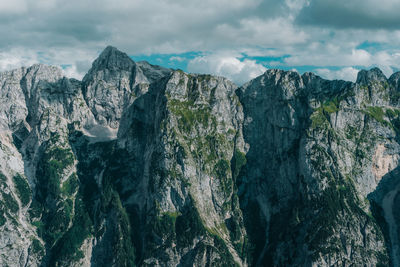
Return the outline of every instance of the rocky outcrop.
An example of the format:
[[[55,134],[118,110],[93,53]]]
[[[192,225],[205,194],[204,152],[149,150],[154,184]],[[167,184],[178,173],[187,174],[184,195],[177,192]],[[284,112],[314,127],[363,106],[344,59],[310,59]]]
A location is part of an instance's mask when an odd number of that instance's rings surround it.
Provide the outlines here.
[[[399,198],[398,172],[400,115],[398,73],[387,79],[378,68],[360,72],[356,83],[324,80],[313,74],[270,70],[239,88],[225,78],[206,75],[190,74],[131,60],[126,54],[108,46],[94,63],[82,82],[63,77],[59,68],[42,65],[1,73],[0,102],[0,265],[11,266],[327,266],[397,266],[400,261],[399,238],[400,217],[396,209]]]
[[[109,45],[93,63],[92,67],[83,79],[83,94],[86,102],[91,111],[94,115],[96,122],[103,126],[107,126],[113,129],[118,129],[122,115],[126,113],[126,109],[130,106],[137,97],[142,95],[148,91],[149,84],[170,73],[171,70],[156,66],[153,66],[147,63],[136,63],[124,53]]]
[[[245,113],[244,138],[251,145],[247,156],[247,164],[239,185],[243,205],[242,209],[247,211],[248,231],[257,251],[252,264],[268,266],[348,266],[352,264],[372,266],[388,264],[388,253],[380,225],[371,214],[368,194],[375,191],[382,173],[397,165],[398,144],[394,139],[396,134],[385,114],[397,113],[397,109],[389,106],[390,98],[385,99],[387,80],[376,80],[377,73],[383,75],[376,69],[369,72],[361,72],[358,80],[363,83],[356,84],[339,81],[327,81],[308,73],[301,76],[297,73],[271,70],[242,87],[238,93]],[[383,155],[382,147],[388,147],[387,155]],[[260,221],[251,220],[255,212]]]

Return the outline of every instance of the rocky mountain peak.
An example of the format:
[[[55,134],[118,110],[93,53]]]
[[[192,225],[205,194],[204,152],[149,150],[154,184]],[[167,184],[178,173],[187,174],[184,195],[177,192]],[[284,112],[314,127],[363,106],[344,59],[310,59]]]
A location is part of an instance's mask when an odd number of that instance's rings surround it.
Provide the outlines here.
[[[278,84],[280,82],[284,82],[290,80],[295,80],[299,81],[301,78],[300,74],[298,72],[294,71],[287,71],[279,69],[269,69],[265,71],[263,75],[268,79],[275,82],[275,84]]]
[[[161,66],[151,64],[146,61],[138,61],[140,62],[136,62],[137,72],[137,73],[141,72],[147,79],[150,83],[157,80],[171,73],[172,70],[168,68],[165,68]],[[141,70],[139,72],[138,68],[139,69]]]
[[[284,99],[290,99],[296,94],[304,88],[304,86],[302,78],[298,72],[291,71],[287,71],[276,69],[268,69],[264,74],[253,80],[256,83],[253,83],[254,88],[258,87],[262,87],[270,89],[269,93],[274,97],[278,97]],[[242,86],[246,88],[246,85]]]
[[[392,83],[394,87],[396,90],[400,90],[400,72],[396,72],[391,75],[389,79],[390,83]]]
[[[105,69],[117,71],[120,70],[130,70],[133,66],[135,64],[133,60],[125,53],[112,46],[107,46],[95,61],[93,62],[92,69],[97,70]]]
[[[146,93],[149,87],[152,83],[169,74],[172,70],[144,62],[135,63],[127,54],[120,51],[116,47],[108,46],[93,63],[92,67],[83,79],[83,94],[86,102],[99,124],[109,126],[114,129],[119,128],[119,122],[126,110],[133,102],[138,97]]]
[[[383,73],[379,68],[376,67],[369,70],[360,70],[357,76],[356,83],[361,84],[367,84],[371,81],[374,81],[383,82],[387,80],[386,76]]]
[[[42,64],[35,64],[27,68],[24,76],[24,80],[28,82],[26,83],[31,86],[34,86],[40,83],[45,82],[55,82],[64,77],[63,72],[61,68],[57,66],[53,66]],[[23,71],[26,68],[22,68]]]

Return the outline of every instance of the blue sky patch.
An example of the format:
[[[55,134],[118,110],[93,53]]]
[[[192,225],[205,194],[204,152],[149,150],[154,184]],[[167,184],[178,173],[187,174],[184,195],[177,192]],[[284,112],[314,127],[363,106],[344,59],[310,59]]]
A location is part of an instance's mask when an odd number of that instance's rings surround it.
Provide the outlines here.
[[[174,54],[159,54],[143,55],[145,54],[139,55],[130,55],[131,58],[135,61],[146,61],[150,63],[150,64],[157,65],[174,69],[180,69],[184,71],[187,71],[187,65],[190,60],[195,58],[196,57],[203,55],[205,53],[199,52],[186,52],[188,53]]]

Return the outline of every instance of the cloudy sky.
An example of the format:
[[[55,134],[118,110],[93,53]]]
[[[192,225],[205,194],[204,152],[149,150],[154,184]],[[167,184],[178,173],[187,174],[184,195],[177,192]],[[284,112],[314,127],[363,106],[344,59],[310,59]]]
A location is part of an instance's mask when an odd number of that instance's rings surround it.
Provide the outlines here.
[[[127,53],[135,60],[146,60],[151,63],[180,69],[190,72],[210,73],[225,76],[240,84],[262,73],[268,68],[294,69],[300,72],[312,71],[325,78],[355,80],[358,70],[378,66],[388,76],[400,69],[400,1],[395,0],[213,0],[45,0],[0,0],[0,71],[33,64],[37,62],[62,66],[67,76],[81,78],[90,67],[91,63],[107,45],[112,45]]]

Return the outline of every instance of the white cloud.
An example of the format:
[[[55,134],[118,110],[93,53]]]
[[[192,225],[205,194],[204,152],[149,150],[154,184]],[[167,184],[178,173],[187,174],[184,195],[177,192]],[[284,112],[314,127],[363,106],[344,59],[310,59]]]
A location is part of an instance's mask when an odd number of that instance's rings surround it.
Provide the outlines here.
[[[84,72],[79,72],[76,65],[70,65],[64,68],[63,67],[63,72],[64,76],[68,77],[69,78],[74,78],[81,81],[85,74]]]
[[[172,61],[183,62],[185,59],[182,57],[177,56],[173,56],[168,60]]]
[[[359,70],[356,69],[352,67],[347,67],[337,70],[332,70],[325,68],[316,69],[315,72],[322,77],[326,79],[333,80],[335,79],[355,82],[358,74]]]
[[[90,67],[92,62],[97,57],[97,51],[92,51],[80,50],[78,49],[74,51],[70,50],[62,50],[50,49],[46,51],[37,51],[20,47],[18,48],[14,48],[7,51],[0,52],[0,71],[4,71],[14,69],[21,67],[28,67],[36,63],[42,63],[50,65],[56,65],[62,67],[63,70],[66,77],[81,79]]]
[[[6,14],[10,15],[15,14],[21,14],[27,11],[28,7],[26,1],[22,0],[15,0],[11,1],[5,0],[0,0],[0,14]]]
[[[301,43],[305,43],[309,36],[302,30],[297,29],[291,22],[282,18],[267,20],[256,18],[247,18],[238,22],[239,25],[221,24],[216,27],[215,32],[215,36],[219,36],[223,40],[230,40],[229,42],[238,46],[246,45],[252,47],[261,47],[259,46],[275,47],[279,45],[283,45],[287,46]]]
[[[208,73],[212,74],[226,77],[231,80],[240,85],[260,75],[266,71],[266,69],[262,64],[257,64],[255,60],[242,59],[239,57],[231,56],[228,54],[214,54],[210,55],[197,57],[190,61],[188,65],[188,71],[194,73]]]
[[[108,45],[112,45],[131,55],[148,54],[174,54],[170,62],[181,62],[183,56],[175,54],[193,51],[208,54],[218,55],[219,61],[208,65],[196,59],[191,61],[190,68],[195,69],[194,62],[202,64],[201,71],[229,76],[238,75],[234,80],[243,80],[256,70],[263,69],[256,62],[242,58],[242,53],[251,57],[269,57],[264,65],[289,68],[301,66],[314,66],[311,68],[329,69],[333,66],[337,67],[367,68],[378,65],[387,76],[400,67],[400,20],[396,12],[400,5],[398,1],[382,0],[378,6],[374,0],[356,0],[350,3],[343,0],[286,0],[282,1],[266,0],[195,0],[191,1],[177,0],[137,0],[133,1],[119,0],[98,0],[95,5],[89,0],[18,0],[10,1],[0,0],[0,70],[8,69],[39,62],[56,65],[63,65],[67,74],[80,77],[89,67],[93,59]],[[298,18],[312,13],[312,21],[303,22]],[[221,51],[231,50],[233,53],[221,55]],[[369,47],[359,45],[364,43],[375,44]],[[337,14],[342,14],[340,19],[335,19]],[[224,67],[216,68],[223,61]],[[361,18],[372,18],[365,21]],[[214,61],[206,57],[208,62]],[[240,70],[234,70],[236,65]]]
[[[400,20],[397,12],[400,7],[399,1],[393,0],[381,0],[378,5],[376,0],[354,0],[350,1],[346,0],[310,0],[308,5],[301,11],[298,18],[298,22],[305,24],[322,26],[336,28],[364,28],[362,29],[397,28],[400,26]]]
[[[165,0],[161,1],[149,0],[128,1],[124,0],[99,0],[94,5],[92,1],[84,0],[72,0],[68,1],[54,0],[24,0],[6,1],[0,0],[0,10],[11,15],[13,10],[20,10],[20,15],[1,20],[0,33],[3,37],[0,41],[0,47],[29,44],[30,48],[63,46],[73,48],[84,45],[88,48],[95,49],[111,44],[131,54],[152,53],[180,53],[190,51],[211,51],[241,47],[244,48],[285,42],[286,44],[304,42],[305,33],[294,28],[290,21],[279,17],[282,12],[286,13],[296,8],[302,0],[288,0],[284,2],[252,0],[247,1],[237,0],[203,0],[187,1]]]
[[[314,65],[315,66],[370,66],[373,62],[373,56],[368,52],[364,50],[360,49],[343,50],[342,48],[332,45],[319,48],[315,49],[313,43],[311,49],[307,49],[301,50],[295,55],[289,57],[285,59],[285,63],[290,66]]]
[[[0,52],[0,71],[4,71],[24,66],[29,66],[34,64],[39,62],[37,54],[31,51],[27,51],[21,48],[20,49],[16,48],[13,49],[6,52]]]

